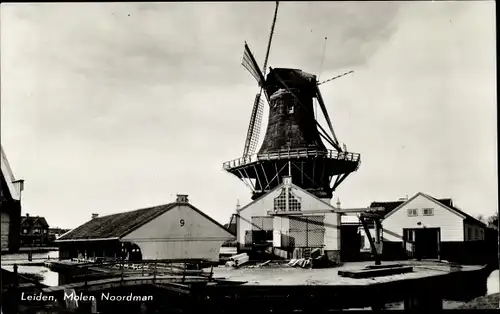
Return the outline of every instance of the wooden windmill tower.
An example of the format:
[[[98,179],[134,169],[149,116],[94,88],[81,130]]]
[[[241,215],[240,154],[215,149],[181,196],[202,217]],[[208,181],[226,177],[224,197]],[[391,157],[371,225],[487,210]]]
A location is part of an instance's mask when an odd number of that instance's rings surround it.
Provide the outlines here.
[[[357,170],[360,164],[360,155],[348,152],[341,147],[335,133],[318,86],[343,75],[319,83],[316,76],[298,69],[282,68],[269,68],[269,72],[266,76],[266,69],[279,5],[277,1],[262,72],[246,42],[244,48],[243,65],[257,81],[259,90],[255,98],[242,157],[225,163],[222,168],[243,181],[253,192],[252,199],[256,199],[280,184],[284,176],[289,176],[295,184],[320,198],[330,199],[338,186],[351,173]],[[266,133],[260,148],[256,154],[265,101],[269,104],[269,117]],[[313,103],[314,99],[318,102],[328,126],[328,131],[319,124],[315,117]],[[323,140],[334,149],[329,150]]]

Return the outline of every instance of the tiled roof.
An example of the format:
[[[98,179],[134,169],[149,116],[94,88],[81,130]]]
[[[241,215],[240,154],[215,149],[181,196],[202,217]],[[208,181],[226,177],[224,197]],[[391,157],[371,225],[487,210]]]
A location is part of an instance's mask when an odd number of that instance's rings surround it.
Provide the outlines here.
[[[67,240],[98,239],[117,238],[121,237],[143,225],[174,207],[178,203],[171,203],[169,204],[114,214],[95,218],[63,235],[57,240]]]

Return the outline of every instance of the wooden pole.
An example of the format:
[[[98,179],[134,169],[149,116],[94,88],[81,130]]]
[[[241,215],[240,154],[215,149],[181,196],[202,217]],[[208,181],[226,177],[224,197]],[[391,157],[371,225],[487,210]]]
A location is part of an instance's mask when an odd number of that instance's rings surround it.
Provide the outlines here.
[[[380,265],[381,263],[379,255],[375,244],[371,236],[368,226],[367,226],[365,218],[361,215],[359,219],[360,219],[361,222],[367,236],[369,240],[372,251],[372,253],[374,256],[375,261],[375,265]]]

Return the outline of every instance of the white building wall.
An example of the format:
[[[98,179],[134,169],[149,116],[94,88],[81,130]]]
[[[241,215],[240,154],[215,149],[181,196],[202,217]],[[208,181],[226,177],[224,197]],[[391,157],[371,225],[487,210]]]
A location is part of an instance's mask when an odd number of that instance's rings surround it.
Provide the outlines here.
[[[364,228],[360,226],[359,230],[360,234],[363,238],[363,242],[361,245],[361,251],[369,251],[371,250],[371,246],[368,235],[365,232]],[[373,228],[369,228],[369,231],[372,238],[375,238],[375,229]]]
[[[341,248],[340,228],[341,226],[341,214],[337,213],[330,213],[325,215],[325,245],[324,250],[332,250],[339,251]]]
[[[340,215],[335,213],[307,214],[308,211],[317,210],[333,210],[332,206],[292,185],[291,189],[293,194],[300,198],[301,206],[301,210],[304,215],[325,215],[325,250],[340,250]],[[244,207],[239,211],[239,215],[237,223],[237,240],[240,249],[245,249],[245,237],[246,231],[252,231],[252,217],[257,216],[269,216],[267,211],[273,211],[274,207],[274,199],[281,194],[281,187],[271,191],[266,195]],[[289,227],[289,219],[285,216],[278,216],[282,219],[272,221],[275,228],[273,235],[278,235],[276,228],[280,228],[281,233],[287,234]]]
[[[237,239],[238,245],[240,249],[245,249],[245,237],[246,231],[252,231],[252,217],[257,216],[268,216],[267,212],[273,210],[274,203],[274,199],[281,193],[281,189],[276,189],[278,190],[271,191],[266,195],[258,199],[251,203],[247,206],[243,207],[238,213],[237,222]]]
[[[186,205],[179,205],[122,238],[121,241],[129,241],[136,244],[140,247],[143,259],[205,259],[213,261],[219,261],[219,256],[220,248],[224,241],[233,240],[234,236],[199,213]]]
[[[383,229],[383,241],[397,242],[402,241],[403,229],[414,229],[426,227],[429,228],[440,228],[442,242],[464,241],[464,224],[462,218],[442,205],[429,199],[421,194],[412,199],[401,208],[391,214],[382,221]],[[423,216],[423,208],[433,208],[433,216]],[[408,216],[408,209],[417,209],[417,216]],[[420,221],[420,225],[416,224]]]

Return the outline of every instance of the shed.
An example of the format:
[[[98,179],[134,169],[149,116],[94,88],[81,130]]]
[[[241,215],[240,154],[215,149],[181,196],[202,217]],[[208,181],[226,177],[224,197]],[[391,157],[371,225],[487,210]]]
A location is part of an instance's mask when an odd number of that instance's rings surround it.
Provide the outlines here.
[[[122,258],[130,260],[184,260],[195,259],[211,261],[218,261],[220,248],[225,241],[232,240],[236,237],[220,224],[189,203],[187,195],[177,195],[176,202],[163,205],[99,217],[95,217],[89,221],[63,235],[55,241],[60,246],[60,259],[66,259],[81,256],[87,257]]]

